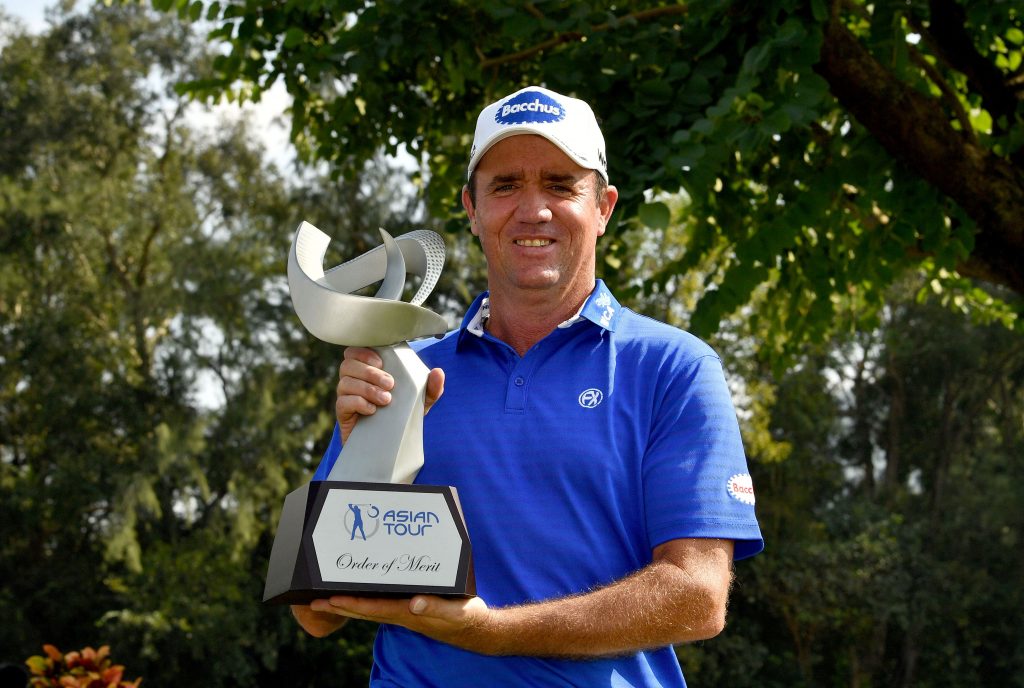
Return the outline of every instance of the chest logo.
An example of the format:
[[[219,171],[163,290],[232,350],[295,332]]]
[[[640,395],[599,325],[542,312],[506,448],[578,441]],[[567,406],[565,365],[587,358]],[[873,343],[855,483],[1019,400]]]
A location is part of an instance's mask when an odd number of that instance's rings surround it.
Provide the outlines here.
[[[578,398],[578,401],[581,407],[586,408],[594,408],[602,402],[603,398],[603,393],[601,390],[594,388],[589,388],[581,393]]]

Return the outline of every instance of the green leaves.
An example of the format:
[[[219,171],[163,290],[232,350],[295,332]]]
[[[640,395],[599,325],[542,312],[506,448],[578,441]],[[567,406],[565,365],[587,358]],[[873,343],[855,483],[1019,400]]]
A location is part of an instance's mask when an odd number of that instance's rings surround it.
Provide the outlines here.
[[[671,219],[671,214],[667,205],[660,202],[646,203],[641,206],[638,213],[638,217],[641,223],[648,227],[655,229],[663,230],[667,228]]]
[[[914,206],[923,189],[936,188],[915,168],[894,195],[863,179],[866,169],[882,180],[904,172],[905,157],[881,146],[833,97],[842,78],[868,79],[861,65],[844,76],[823,69],[826,29],[834,26],[828,3],[815,1],[807,9],[785,1],[740,7],[728,1],[674,6],[646,2],[614,7],[602,2],[534,5],[404,3],[400,10],[387,4],[330,1],[277,6],[239,0],[216,3],[222,27],[212,34],[227,40],[229,51],[214,62],[218,77],[195,82],[194,92],[208,97],[226,89],[245,94],[247,83],[267,87],[268,79],[283,75],[294,99],[294,136],[301,152],[329,163],[338,177],[353,179],[378,150],[396,151],[401,143],[423,153],[430,211],[453,228],[459,227],[458,197],[474,115],[484,103],[531,82],[589,99],[600,118],[608,142],[611,180],[620,190],[618,227],[629,227],[631,216],[653,231],[666,227],[665,209],[647,206],[650,195],[682,193],[697,221],[715,217],[707,229],[734,246],[796,203],[801,209],[793,222],[848,241],[843,251],[771,253],[766,244],[752,253],[763,266],[786,266],[778,289],[812,289],[819,304],[845,299],[852,287],[876,303],[888,283],[913,265],[910,243],[884,238],[890,228],[911,227],[947,269],[968,264],[972,249],[944,229],[954,224]],[[932,50],[927,42],[908,43],[908,34],[929,10],[922,5],[885,3],[858,12],[846,7],[835,21],[848,23],[874,59],[911,91],[942,76],[944,83],[930,86],[938,99],[951,103],[951,88],[967,109],[972,129],[989,134],[993,152],[1006,157],[1024,141],[1020,120],[999,119],[977,91],[978,84],[950,72],[939,55],[928,55],[933,72],[925,74],[911,53]],[[966,22],[1005,70],[1022,43],[1020,20],[973,4],[966,9]],[[820,305],[787,322],[809,331],[794,336],[827,331],[831,310]],[[857,189],[856,209],[842,209],[839,189],[844,182]],[[949,204],[925,202],[951,219],[957,215]],[[969,210],[967,217],[979,232],[979,211]],[[889,229],[869,218],[892,218]],[[893,120],[906,114],[900,109],[886,114]],[[744,283],[737,293],[753,294]]]
[[[283,47],[287,49],[294,48],[306,39],[306,33],[301,29],[297,27],[291,27],[284,33],[283,44],[282,42]]]

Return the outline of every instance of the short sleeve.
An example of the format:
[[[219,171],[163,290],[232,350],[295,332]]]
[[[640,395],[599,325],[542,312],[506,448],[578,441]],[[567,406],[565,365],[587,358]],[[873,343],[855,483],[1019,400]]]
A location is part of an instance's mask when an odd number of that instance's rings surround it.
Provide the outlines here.
[[[659,378],[659,397],[643,463],[644,504],[648,533],[652,547],[675,538],[720,538],[735,540],[735,560],[751,556],[763,550],[763,540],[755,515],[753,490],[734,408],[719,358],[713,355],[703,355],[685,365],[666,364]]]

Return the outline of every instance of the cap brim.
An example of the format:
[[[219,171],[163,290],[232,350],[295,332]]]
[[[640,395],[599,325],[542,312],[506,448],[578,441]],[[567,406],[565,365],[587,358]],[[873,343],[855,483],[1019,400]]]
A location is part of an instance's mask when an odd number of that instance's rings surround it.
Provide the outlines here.
[[[535,127],[527,126],[509,126],[489,140],[487,144],[475,153],[468,166],[467,178],[471,176],[485,155],[494,145],[507,138],[518,135],[536,135],[546,139],[555,145],[574,162],[584,168],[594,170],[607,181],[607,177],[604,171],[598,168],[594,167],[592,163],[578,156],[563,142],[558,138]]]

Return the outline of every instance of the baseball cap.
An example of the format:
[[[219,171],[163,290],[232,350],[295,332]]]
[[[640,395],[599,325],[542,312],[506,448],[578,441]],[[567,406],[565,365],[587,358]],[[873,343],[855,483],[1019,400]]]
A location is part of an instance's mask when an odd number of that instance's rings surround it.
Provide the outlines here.
[[[584,101],[566,96],[541,87],[531,86],[520,90],[484,108],[478,117],[467,175],[471,175],[476,166],[491,146],[508,137],[523,134],[536,134],[548,139],[580,166],[597,171],[608,182],[608,177],[604,138],[591,107]]]

